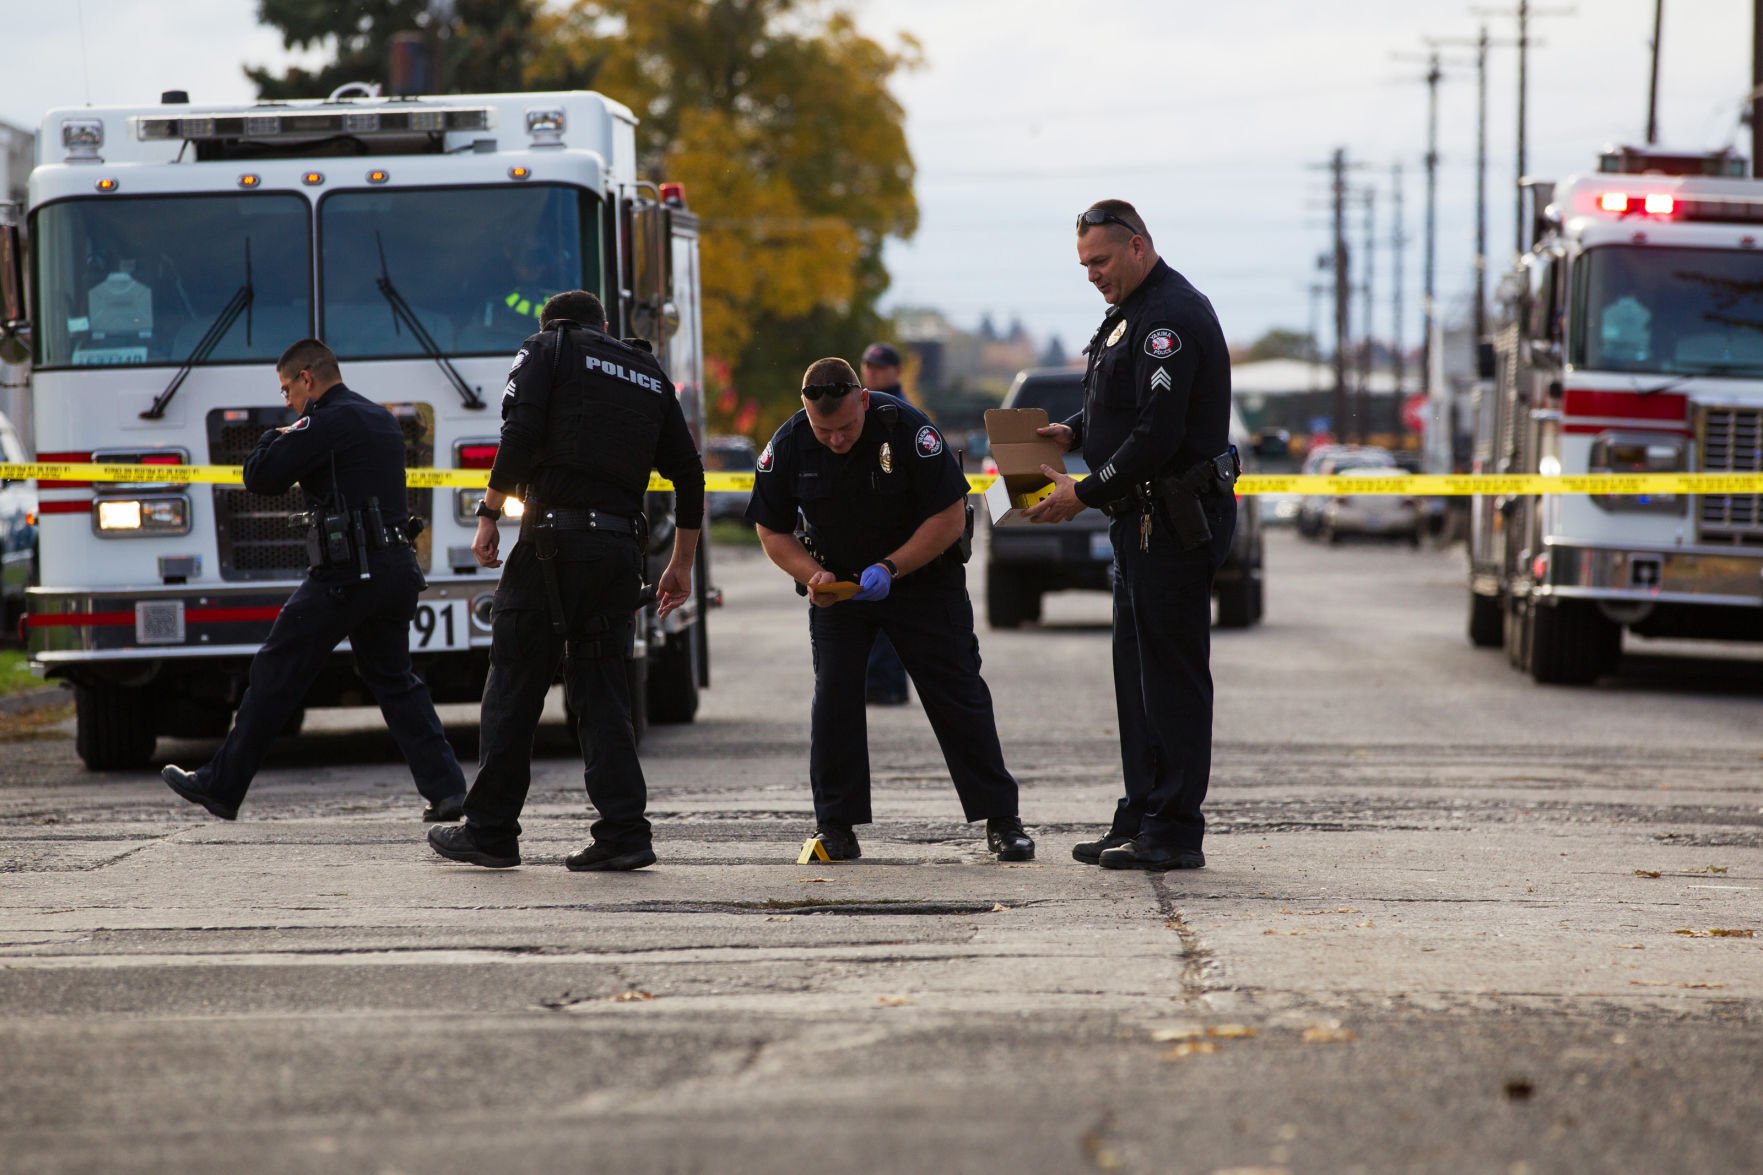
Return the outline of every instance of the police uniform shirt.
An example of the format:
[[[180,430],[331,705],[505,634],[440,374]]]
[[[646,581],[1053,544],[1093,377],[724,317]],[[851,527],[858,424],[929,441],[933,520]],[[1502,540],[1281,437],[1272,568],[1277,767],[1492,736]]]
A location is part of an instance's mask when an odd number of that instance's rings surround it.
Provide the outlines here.
[[[689,530],[702,527],[704,507],[704,469],[675,390],[652,353],[593,328],[567,322],[529,337],[515,358],[503,396],[500,445],[489,479],[490,487],[510,496],[524,484],[535,500],[552,507],[591,508],[627,518],[642,512],[651,467],[674,483],[676,524]],[[573,406],[582,431],[573,439],[558,424]],[[576,443],[592,449],[592,454],[563,451]],[[577,405],[565,404],[563,397],[583,397]]]
[[[288,427],[267,430],[243,463],[243,480],[247,491],[268,495],[282,494],[298,481],[312,511],[333,511],[345,503],[351,512],[367,510],[370,499],[377,499],[381,519],[389,530],[406,522],[405,441],[401,428],[389,411],[339,383],[309,404],[303,414]]]
[[[1163,474],[1177,474],[1225,451],[1229,444],[1230,376],[1227,344],[1210,301],[1182,276],[1160,259],[1137,289],[1106,317],[1089,345],[1083,411],[1064,423],[1072,427],[1092,475],[1077,484],[1076,496],[1088,506],[1098,506],[1126,495],[1133,486]]]
[[[754,488],[745,517],[775,532],[794,532],[799,508],[823,564],[838,575],[853,577],[901,547],[925,520],[961,500],[969,493],[966,479],[939,431],[922,412],[897,397],[871,391],[863,431],[848,453],[835,454],[816,439],[803,409],[781,426],[757,460]],[[895,422],[890,429],[885,419],[892,413]]]

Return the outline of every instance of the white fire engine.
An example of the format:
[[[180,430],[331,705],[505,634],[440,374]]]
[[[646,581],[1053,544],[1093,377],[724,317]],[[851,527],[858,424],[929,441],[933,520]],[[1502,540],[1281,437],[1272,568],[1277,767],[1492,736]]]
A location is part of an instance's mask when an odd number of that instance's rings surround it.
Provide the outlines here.
[[[1496,382],[1477,404],[1474,472],[1541,476],[1609,472],[1763,472],[1763,181],[1744,178],[1745,160],[1733,154],[1673,155],[1623,147],[1603,154],[1598,172],[1532,188],[1538,238],[1503,285],[1504,318],[1494,341]],[[1586,683],[1618,664],[1624,628],[1643,636],[1763,640],[1763,494],[1613,496],[1516,494],[1475,498],[1471,531],[1469,636],[1475,645],[1504,646],[1512,663],[1541,682]]]
[[[292,340],[316,334],[338,353],[349,385],[386,404],[406,430],[408,466],[487,470],[497,447],[500,397],[510,361],[548,294],[579,287],[600,293],[618,334],[649,338],[676,384],[695,435],[703,432],[697,224],[677,186],[644,184],[635,177],[635,119],[624,106],[591,92],[387,98],[355,85],[324,100],[223,107],[192,105],[175,91],[154,107],[56,109],[44,118],[28,192],[28,295],[30,356],[39,461],[238,465],[264,429],[287,421],[272,363]],[[148,761],[158,735],[210,737],[224,733],[242,691],[248,661],[306,566],[301,534],[289,525],[299,491],[271,500],[229,484],[41,482],[40,569],[24,622],[32,662],[75,688],[79,753],[91,769],[129,768]],[[430,520],[416,547],[429,583],[411,631],[412,652],[437,701],[477,701],[486,678],[494,571],[479,571],[469,551],[477,489],[410,488],[409,510]],[[708,674],[703,559],[696,599],[661,623],[648,606],[637,626],[634,699],[653,721],[690,721]],[[305,700],[308,706],[367,704],[371,699],[342,654]],[[672,546],[671,495],[650,495],[652,560]]]

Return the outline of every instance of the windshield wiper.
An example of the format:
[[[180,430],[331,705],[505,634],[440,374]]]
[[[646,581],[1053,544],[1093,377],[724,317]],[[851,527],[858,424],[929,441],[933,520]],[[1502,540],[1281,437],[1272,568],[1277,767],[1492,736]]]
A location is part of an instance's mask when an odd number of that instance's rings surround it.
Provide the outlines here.
[[[395,334],[401,321],[408,326],[424,352],[439,365],[450,382],[461,396],[466,408],[483,409],[486,403],[463,378],[422,324],[409,304],[391,281],[381,235],[376,231],[376,238],[381,264],[382,274],[375,284],[391,308]]]
[[[166,408],[194,367],[205,361],[243,313],[246,317],[246,346],[251,347],[252,325],[251,307],[254,301],[250,236],[244,238],[245,274],[243,285],[236,290],[187,357],[168,385],[139,416],[146,420],[157,420],[162,418]]]

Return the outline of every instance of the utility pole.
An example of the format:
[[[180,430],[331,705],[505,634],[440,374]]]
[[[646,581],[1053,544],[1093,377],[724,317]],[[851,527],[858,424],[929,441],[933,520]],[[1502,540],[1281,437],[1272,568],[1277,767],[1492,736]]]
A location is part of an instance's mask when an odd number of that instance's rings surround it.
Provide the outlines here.
[[[1473,10],[1481,15],[1515,15],[1518,23],[1518,35],[1515,43],[1518,53],[1518,84],[1515,195],[1515,223],[1514,256],[1521,257],[1526,249],[1525,233],[1524,182],[1527,176],[1527,121],[1528,51],[1532,42],[1529,35],[1529,21],[1533,17],[1568,15],[1575,11],[1570,8],[1543,9],[1531,7],[1530,0],[1518,0],[1517,10],[1503,12],[1478,8]]]
[[[1514,42],[1497,42],[1490,39],[1487,27],[1482,25],[1477,38],[1431,39],[1428,43],[1434,46],[1457,45],[1475,48],[1478,90],[1477,111],[1476,185],[1477,189],[1475,272],[1475,300],[1473,310],[1473,327],[1477,345],[1487,338],[1487,303],[1486,288],[1488,261],[1487,236],[1487,162],[1488,120],[1487,115],[1488,83],[1487,66],[1489,49],[1497,45],[1510,45]]]
[[[1334,431],[1337,437],[1347,436],[1348,402],[1346,363],[1350,334],[1349,256],[1345,225],[1346,183],[1347,162],[1345,148],[1337,148],[1332,158],[1334,300],[1335,304],[1334,391]]]
[[[1655,0],[1654,24],[1651,45],[1651,64],[1646,137],[1647,145],[1654,145],[1658,142],[1657,114],[1663,7],[1664,0]]]
[[[1361,282],[1363,337],[1358,366],[1357,438],[1362,442],[1368,439],[1373,430],[1372,424],[1370,387],[1374,346],[1373,287],[1375,240],[1375,188],[1367,187],[1362,193],[1364,212],[1363,230],[1364,238]]]
[[[1753,55],[1751,103],[1752,161],[1753,177],[1763,177],[1763,0],[1754,0],[1753,27]]]
[[[1425,160],[1426,172],[1426,200],[1422,306],[1423,310],[1422,387],[1430,396],[1432,390],[1433,344],[1435,330],[1437,169],[1439,158],[1437,147],[1438,133],[1438,87],[1442,77],[1439,53],[1435,50],[1431,55],[1426,79],[1429,91],[1428,144]]]
[[[1407,241],[1403,224],[1403,168],[1399,161],[1392,165],[1393,222],[1391,239],[1392,259],[1392,373],[1394,386],[1399,400],[1405,395],[1404,309],[1404,258]]]

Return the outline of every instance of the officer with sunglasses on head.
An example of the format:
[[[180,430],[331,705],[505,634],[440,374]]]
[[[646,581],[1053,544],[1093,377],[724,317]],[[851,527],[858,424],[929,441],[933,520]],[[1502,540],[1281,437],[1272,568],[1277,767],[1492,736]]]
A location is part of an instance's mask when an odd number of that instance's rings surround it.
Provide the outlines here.
[[[853,826],[872,822],[865,703],[866,664],[878,631],[890,637],[915,685],[969,821],[986,820],[988,850],[1005,862],[1031,859],[1035,849],[1018,816],[1018,785],[1004,765],[989,690],[983,680],[964,572],[968,520],[966,479],[936,427],[918,410],[898,397],[864,390],[847,361],[831,357],[810,365],[802,380],[803,409],[782,425],[760,456],[746,518],[755,523],[768,557],[807,593],[815,682],[811,714],[810,772],[818,839],[832,860],[861,856]],[[806,544],[796,534],[798,512],[806,519]]]
[[[1202,806],[1210,771],[1213,693],[1209,659],[1212,578],[1230,549],[1235,520],[1236,452],[1229,444],[1230,374],[1226,343],[1209,299],[1158,257],[1142,219],[1126,201],[1104,199],[1078,216],[1077,257],[1110,308],[1088,346],[1084,405],[1079,415],[1040,430],[1069,450],[1080,447],[1093,474],[1081,483],[1043,466],[1056,491],[1026,513],[1034,522],[1062,522],[1093,506],[1110,515],[1114,562],[1113,661],[1125,791],[1105,837],[1074,846],[1076,860],[1109,868],[1160,870],[1204,867]]]

